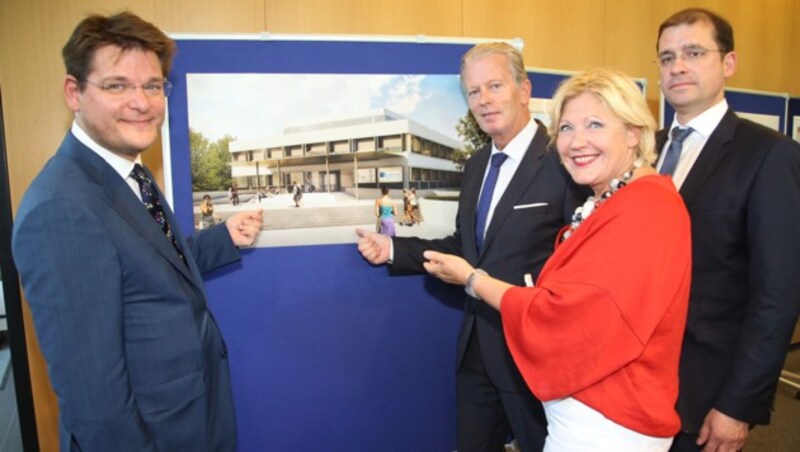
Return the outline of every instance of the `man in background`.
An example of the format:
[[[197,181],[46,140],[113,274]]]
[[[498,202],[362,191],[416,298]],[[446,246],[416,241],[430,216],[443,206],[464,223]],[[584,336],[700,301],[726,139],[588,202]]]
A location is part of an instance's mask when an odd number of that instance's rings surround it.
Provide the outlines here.
[[[556,152],[547,152],[548,138],[545,125],[532,119],[528,109],[531,87],[520,52],[506,43],[488,43],[475,46],[463,56],[461,66],[461,84],[471,110],[481,128],[492,140],[470,158],[465,165],[455,233],[442,239],[392,238],[360,230],[359,251],[372,264],[390,263],[391,274],[425,273],[423,251],[432,250],[462,256],[475,267],[511,284],[524,285],[527,277],[535,280],[544,263],[553,251],[556,235],[560,228],[569,222],[575,208],[587,195],[576,188],[560,164]],[[506,345],[499,313],[479,300],[467,296],[457,348],[457,404],[458,448],[459,452],[502,451],[509,435],[512,431],[522,451],[537,451],[542,449],[546,435],[546,421],[541,403],[532,394],[520,376]]]
[[[724,99],[725,81],[734,74],[737,61],[731,24],[711,11],[693,8],[675,13],[660,25],[657,45],[661,90],[676,112],[670,127],[657,135],[661,155],[657,167],[662,174],[670,174],[683,197],[692,219],[693,260],[692,283],[687,323],[680,364],[680,388],[677,408],[682,419],[682,432],[676,437],[672,451],[737,451],[743,448],[751,426],[768,423],[776,385],[800,308],[800,239],[800,146],[782,134],[737,116]]]
[[[65,102],[74,113],[74,121],[59,149],[30,186],[20,205],[13,233],[13,253],[32,312],[38,338],[60,406],[60,449],[91,451],[235,451],[236,429],[225,343],[207,305],[201,273],[238,260],[237,246],[251,246],[262,224],[261,211],[240,213],[192,238],[183,236],[151,173],[140,164],[140,155],[158,138],[170,85],[167,79],[175,43],[154,26],[127,11],[107,17],[92,15],[78,25],[62,51],[67,73],[64,83]]]

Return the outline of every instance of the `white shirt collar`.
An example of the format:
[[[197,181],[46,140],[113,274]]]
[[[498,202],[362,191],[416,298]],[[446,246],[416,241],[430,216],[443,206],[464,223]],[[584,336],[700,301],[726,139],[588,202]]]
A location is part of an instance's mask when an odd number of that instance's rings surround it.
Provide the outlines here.
[[[718,125],[724,116],[728,109],[728,105],[726,99],[724,98],[719,102],[691,120],[686,125],[680,125],[677,119],[677,113],[673,118],[672,124],[669,130],[671,130],[675,127],[691,127],[695,131],[701,134],[704,138],[708,138]]]
[[[508,158],[516,162],[520,162],[527,151],[532,140],[536,133],[538,126],[532,116],[529,121],[525,126],[506,146],[502,151],[506,154]],[[495,145],[493,141],[491,155],[501,152]]]
[[[128,178],[136,163],[141,163],[141,157],[137,156],[135,161],[132,162],[108,150],[96,142],[74,121],[71,128],[72,134],[83,144],[89,148],[97,154],[113,168],[124,179]]]

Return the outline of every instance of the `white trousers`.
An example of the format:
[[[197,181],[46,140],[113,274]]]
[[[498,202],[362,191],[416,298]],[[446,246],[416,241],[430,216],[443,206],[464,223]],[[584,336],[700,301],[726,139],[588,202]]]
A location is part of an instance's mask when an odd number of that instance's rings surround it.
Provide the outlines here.
[[[664,452],[668,451],[673,439],[672,437],[664,438],[648,436],[622,426],[608,419],[599,412],[571,397],[543,403],[548,423],[548,435],[545,443],[544,452],[587,452],[591,451],[638,452]]]

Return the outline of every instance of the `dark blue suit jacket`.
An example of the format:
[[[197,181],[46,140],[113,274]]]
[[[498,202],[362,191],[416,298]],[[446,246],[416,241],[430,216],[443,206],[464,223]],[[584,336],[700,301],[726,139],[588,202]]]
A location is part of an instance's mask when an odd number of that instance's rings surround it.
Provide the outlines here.
[[[778,379],[800,307],[800,145],[782,134],[737,116],[730,109],[709,138],[680,190],[691,217],[693,250],[692,283],[686,329],[681,358],[678,408],[684,431],[697,433],[708,411],[714,408],[733,418],[753,424],[767,424]],[[657,135],[657,149],[662,149],[666,141],[666,130]]]
[[[165,202],[166,213],[189,264],[183,264],[169,241],[124,180],[106,162],[69,133],[54,156],[29,187],[18,210],[13,235],[13,253],[32,312],[38,338],[59,403],[61,450],[106,451],[214,451],[235,449],[236,430],[225,343],[207,305],[200,273],[240,259],[224,224],[187,241],[177,229],[177,221]]]
[[[497,205],[486,231],[482,253],[478,254],[475,241],[475,215],[484,175],[491,154],[491,144],[476,152],[467,162],[463,174],[455,234],[435,241],[415,238],[393,238],[394,256],[391,271],[396,274],[424,272],[422,252],[427,249],[463,256],[473,267],[484,269],[493,277],[515,285],[524,285],[524,275],[529,272],[535,280],[548,257],[554,252],[556,233],[569,222],[576,206],[585,201],[588,191],[575,185],[561,164],[555,150],[548,151],[548,138],[545,126],[539,122],[537,131],[524,157]],[[519,373],[505,342],[500,313],[484,302],[466,296],[465,313],[458,339],[457,368],[461,366],[473,328],[477,329],[481,353],[488,373],[497,387],[505,391],[529,391]]]

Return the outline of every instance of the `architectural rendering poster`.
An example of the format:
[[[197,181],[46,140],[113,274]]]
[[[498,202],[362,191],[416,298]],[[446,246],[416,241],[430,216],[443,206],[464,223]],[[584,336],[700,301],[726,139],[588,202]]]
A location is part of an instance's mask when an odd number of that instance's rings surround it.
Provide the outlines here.
[[[463,145],[455,126],[468,110],[456,75],[332,74],[224,74],[187,74],[187,93],[195,227],[201,228],[225,219],[234,212],[264,208],[264,231],[256,246],[284,246],[355,242],[355,227],[374,229],[376,220],[375,201],[385,186],[397,207],[396,228],[399,235],[443,236],[454,230],[455,203],[452,199],[460,182],[460,169],[450,156]],[[417,199],[442,198],[446,201],[426,201],[425,221],[406,228],[404,218],[404,190],[415,189]]]

